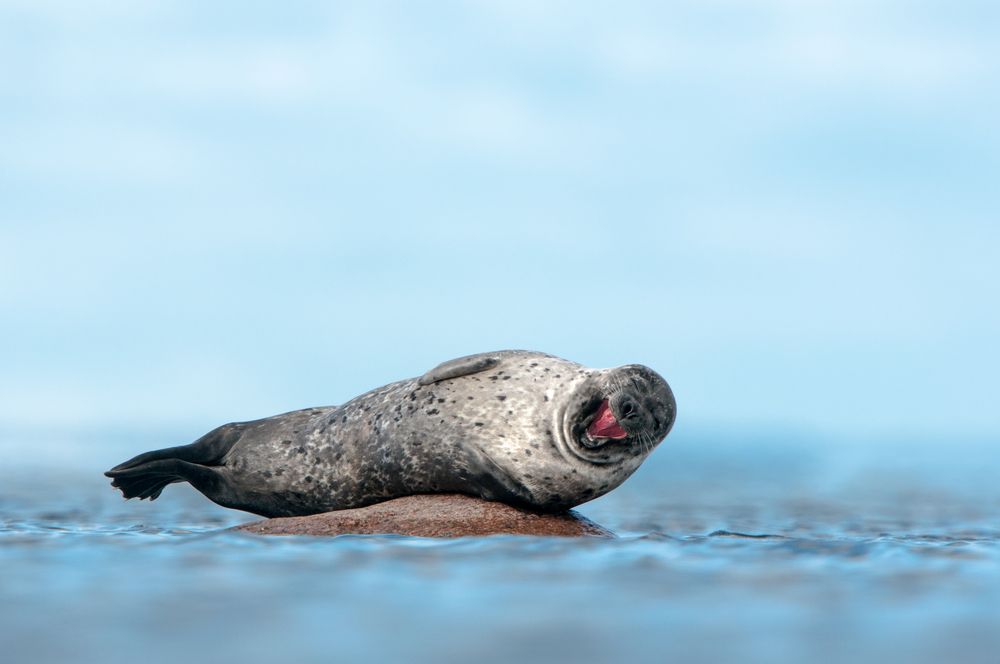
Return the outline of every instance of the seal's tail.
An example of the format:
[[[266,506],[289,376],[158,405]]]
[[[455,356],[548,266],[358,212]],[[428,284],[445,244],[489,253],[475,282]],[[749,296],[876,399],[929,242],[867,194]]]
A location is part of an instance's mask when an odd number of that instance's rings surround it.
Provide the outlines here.
[[[214,430],[191,444],[157,450],[141,454],[105,472],[105,476],[112,478],[112,486],[119,489],[126,499],[134,498],[155,500],[168,484],[187,481],[204,493],[218,487],[219,479],[217,467],[223,465],[225,455],[240,438],[241,424],[228,424]]]

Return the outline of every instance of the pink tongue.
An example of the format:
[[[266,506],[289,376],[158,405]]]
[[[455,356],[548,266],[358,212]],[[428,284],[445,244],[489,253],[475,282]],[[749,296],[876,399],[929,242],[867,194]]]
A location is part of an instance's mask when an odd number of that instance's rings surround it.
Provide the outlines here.
[[[615,439],[621,439],[627,437],[627,433],[619,424],[615,418],[610,408],[608,400],[604,400],[599,407],[596,418],[588,428],[587,430],[591,437],[601,437]]]

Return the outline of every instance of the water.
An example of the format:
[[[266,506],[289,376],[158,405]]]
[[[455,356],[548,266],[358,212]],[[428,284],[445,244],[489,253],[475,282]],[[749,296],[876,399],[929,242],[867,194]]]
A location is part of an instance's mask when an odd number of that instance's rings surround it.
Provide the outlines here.
[[[1000,492],[994,447],[865,450],[683,440],[658,452],[626,486],[579,510],[622,535],[615,541],[506,537],[430,540],[398,537],[262,538],[223,530],[253,517],[214,506],[186,487],[170,487],[156,503],[122,502],[94,469],[73,464],[14,465],[6,458],[0,489],[0,648],[4,662],[75,662],[135,658],[145,662],[192,660],[326,662],[359,658],[406,662],[615,661],[839,661],[1000,662]]]

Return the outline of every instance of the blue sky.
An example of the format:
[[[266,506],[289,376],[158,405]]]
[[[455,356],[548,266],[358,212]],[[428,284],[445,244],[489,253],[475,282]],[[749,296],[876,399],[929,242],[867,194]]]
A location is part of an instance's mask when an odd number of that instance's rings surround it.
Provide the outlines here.
[[[562,2],[392,3],[0,2],[0,344],[0,428],[11,431],[121,428],[199,429],[310,405],[335,403],[453,356],[497,348],[536,348],[598,367],[641,361],[661,371],[678,393],[679,431],[755,429],[858,439],[917,436],[943,441],[1000,436],[999,391],[1000,193],[1000,11],[993,2],[765,2]]]

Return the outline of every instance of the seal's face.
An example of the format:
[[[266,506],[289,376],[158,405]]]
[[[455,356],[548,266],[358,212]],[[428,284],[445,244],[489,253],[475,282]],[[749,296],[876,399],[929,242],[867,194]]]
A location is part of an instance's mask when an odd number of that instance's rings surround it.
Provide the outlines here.
[[[666,381],[654,371],[642,365],[628,365],[599,373],[581,389],[578,407],[567,412],[570,443],[577,455],[596,463],[606,463],[644,457],[664,439],[673,425],[676,414],[676,404],[670,388]]]

